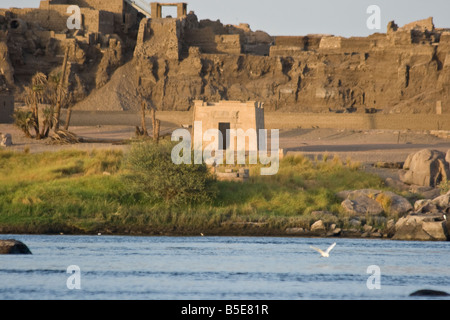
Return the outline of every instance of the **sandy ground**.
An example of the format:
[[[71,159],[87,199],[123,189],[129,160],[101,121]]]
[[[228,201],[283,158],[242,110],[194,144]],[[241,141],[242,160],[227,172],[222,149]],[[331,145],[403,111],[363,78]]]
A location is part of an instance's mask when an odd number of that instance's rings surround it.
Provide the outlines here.
[[[374,129],[360,130],[348,129],[304,128],[292,129],[286,128],[280,130],[280,148],[284,149],[287,154],[302,154],[312,157],[320,157],[327,153],[330,157],[337,155],[343,159],[351,158],[352,160],[364,163],[389,162],[403,162],[410,153],[426,148],[431,148],[444,151],[450,150],[450,140],[439,138],[424,130],[413,131],[409,130]],[[14,145],[8,149],[19,151],[28,149],[32,152],[42,152],[66,149],[74,149],[91,150],[97,148],[122,149],[129,148],[129,145],[118,145],[113,142],[134,138],[135,126],[140,124],[140,118],[136,113],[126,112],[117,113],[111,112],[98,113],[92,112],[75,112],[72,117],[70,130],[81,137],[89,139],[101,139],[106,141],[99,143],[84,143],[73,145],[51,145],[46,141],[39,141],[27,139],[20,130],[10,124],[0,124],[0,133],[11,133]],[[192,124],[192,114],[184,112],[166,112],[157,114],[157,118],[161,120],[161,134],[168,134],[185,124]],[[151,133],[151,119],[147,119],[148,129]],[[270,122],[274,120],[265,119]]]
[[[299,153],[312,156],[320,156],[327,153],[330,156],[337,155],[343,159],[350,157],[352,160],[366,163],[385,162],[403,162],[409,154],[425,148],[431,148],[447,152],[450,148],[450,140],[439,138],[425,131],[391,130],[361,130],[339,129],[295,129],[293,130],[283,130],[280,134],[280,147],[285,149],[289,155]]]

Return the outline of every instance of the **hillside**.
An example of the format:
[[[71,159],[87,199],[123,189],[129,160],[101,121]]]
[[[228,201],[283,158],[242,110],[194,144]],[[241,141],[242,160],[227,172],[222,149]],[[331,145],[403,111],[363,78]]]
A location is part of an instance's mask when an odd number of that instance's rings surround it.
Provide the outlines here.
[[[142,96],[159,110],[190,110],[193,100],[255,100],[263,102],[267,111],[312,112],[330,112],[435,113],[438,105],[444,114],[450,102],[450,29],[435,28],[432,18],[414,22],[400,28],[393,22],[389,22],[387,34],[374,34],[368,37],[345,38],[326,35],[309,35],[294,37],[272,36],[262,31],[252,31],[248,24],[224,25],[219,21],[199,20],[194,12],[181,12],[178,18],[154,16],[148,19],[119,0],[114,0],[110,7],[101,6],[102,1],[70,1],[81,5],[85,23],[81,30],[67,30],[64,24],[67,16],[63,0],[42,1],[40,9],[0,9],[0,66],[4,80],[15,92],[16,100],[21,101],[21,92],[34,73],[40,71],[48,74],[59,71],[66,48],[70,51],[69,89],[78,110],[137,110]],[[92,12],[108,12],[112,14],[100,14],[91,19]],[[122,21],[120,15],[128,18]]]

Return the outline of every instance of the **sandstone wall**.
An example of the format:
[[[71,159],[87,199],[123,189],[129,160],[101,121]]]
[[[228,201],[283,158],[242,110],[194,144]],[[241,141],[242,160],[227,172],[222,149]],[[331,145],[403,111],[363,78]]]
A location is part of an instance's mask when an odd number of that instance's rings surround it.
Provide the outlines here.
[[[242,50],[241,36],[238,34],[234,35],[216,35],[215,38],[215,42],[217,45],[217,52],[220,53],[235,54],[237,55],[241,54]]]
[[[41,27],[54,32],[64,32],[67,28],[67,20],[72,15],[67,13],[68,5],[52,5],[54,4],[45,7],[41,2],[41,9],[22,9],[12,8],[10,11],[19,19],[29,23],[41,25]],[[96,32],[108,34],[114,33],[114,14],[110,12],[97,10],[88,8],[81,8],[82,19],[82,27],[89,32]]]
[[[202,53],[216,53],[217,51],[216,35],[211,27],[206,27],[204,28],[194,29],[190,29],[186,30],[184,40],[187,46],[192,47],[199,47]]]
[[[142,57],[164,57],[170,60],[179,60],[180,53],[182,48],[181,39],[181,34],[182,30],[181,21],[176,19],[142,19],[140,27],[135,52],[135,56]]]
[[[66,8],[67,11],[67,5],[77,5],[81,8],[85,8],[100,11],[107,11],[113,13],[113,17],[115,25],[115,30],[116,32],[120,31],[120,27],[123,23],[124,18],[124,14],[128,12],[134,12],[123,0],[110,0],[106,1],[102,0],[47,0],[42,2],[41,0],[40,9],[47,10],[51,9],[54,10],[60,10],[55,8],[62,6]]]

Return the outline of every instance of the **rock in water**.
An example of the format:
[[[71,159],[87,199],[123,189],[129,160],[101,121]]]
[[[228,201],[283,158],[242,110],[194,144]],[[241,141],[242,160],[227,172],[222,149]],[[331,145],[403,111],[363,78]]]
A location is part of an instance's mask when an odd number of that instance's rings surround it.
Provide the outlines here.
[[[28,247],[23,243],[19,241],[11,239],[7,240],[0,240],[0,254],[32,254]]]
[[[435,296],[450,296],[447,292],[432,290],[424,289],[426,290],[419,290],[409,295],[412,296],[428,296],[430,297]]]
[[[393,237],[394,240],[405,240],[428,241],[445,241],[449,239],[446,223],[440,215],[435,216],[424,214],[411,214],[399,219],[395,225],[395,233]]]

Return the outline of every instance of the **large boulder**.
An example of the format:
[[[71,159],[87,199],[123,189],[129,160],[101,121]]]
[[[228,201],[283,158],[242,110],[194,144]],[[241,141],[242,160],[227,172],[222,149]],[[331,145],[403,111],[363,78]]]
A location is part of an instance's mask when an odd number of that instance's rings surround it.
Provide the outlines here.
[[[341,204],[345,211],[351,215],[356,215],[354,216],[363,215],[380,215],[384,211],[382,206],[375,200],[376,196],[382,191],[370,189],[361,189],[363,190],[348,191],[340,192],[337,196],[342,198],[347,197]]]
[[[387,192],[379,190],[369,189],[361,189],[363,190],[348,191],[344,191],[337,194],[338,197],[342,199],[345,197],[345,199],[341,204],[345,211],[351,215],[379,215],[384,212],[392,214],[401,215],[405,214],[413,210],[411,203],[407,199],[392,192]]]
[[[413,206],[411,204],[407,199],[392,192],[382,192],[376,196],[376,201],[381,204],[385,212],[396,215],[402,215],[409,212],[413,210]]]
[[[414,209],[415,213],[422,213],[427,214],[425,213],[431,214],[429,213],[436,214],[441,213],[442,215],[448,212],[450,208],[450,192],[446,193],[448,194],[441,195],[432,199],[423,199],[416,201],[414,205]]]
[[[32,254],[28,247],[23,243],[19,241],[10,239],[8,240],[0,240],[0,254]]]
[[[319,220],[317,221],[311,225],[311,229],[310,227],[311,232],[316,233],[317,233],[321,234],[326,233],[326,228],[322,220]]]
[[[399,175],[401,181],[407,184],[414,185],[435,187],[439,185],[441,181],[447,180],[450,175],[449,172],[449,165],[446,159],[446,154],[440,151],[436,150],[425,149],[409,155],[405,162],[403,169]]]
[[[360,215],[380,215],[384,211],[382,206],[376,201],[366,196],[361,196],[354,199],[347,199],[342,202],[341,205],[348,214],[357,216]]]
[[[429,241],[445,241],[449,239],[446,221],[442,217],[441,215],[419,214],[411,214],[399,219],[395,225],[395,233],[393,237],[394,240],[406,240]]]
[[[440,210],[445,211],[450,207],[450,192],[446,193],[448,194],[441,195],[435,198],[431,201],[432,203],[433,204],[437,206]]]

